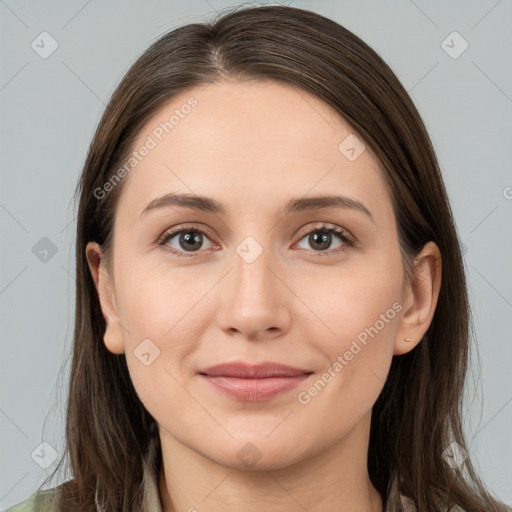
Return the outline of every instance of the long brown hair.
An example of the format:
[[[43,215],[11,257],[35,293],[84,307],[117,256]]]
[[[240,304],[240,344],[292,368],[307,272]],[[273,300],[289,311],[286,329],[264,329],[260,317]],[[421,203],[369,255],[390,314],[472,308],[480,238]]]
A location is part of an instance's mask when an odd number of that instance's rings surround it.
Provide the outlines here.
[[[102,198],[97,194],[125,162],[142,127],[169,99],[193,86],[212,83],[225,78],[237,80],[276,80],[296,86],[317,96],[341,114],[379,158],[392,195],[404,265],[409,268],[413,258],[429,240],[437,243],[442,256],[442,285],[434,318],[422,341],[411,352],[393,358],[387,381],[373,408],[368,459],[369,478],[392,510],[402,510],[398,494],[408,496],[420,511],[440,511],[457,505],[469,512],[503,511],[505,506],[489,494],[475,472],[469,457],[458,469],[453,469],[443,460],[443,451],[453,442],[468,450],[461,424],[463,390],[468,367],[470,320],[465,276],[459,241],[435,153],[421,118],[410,97],[388,65],[368,45],[344,27],[312,11],[282,6],[230,8],[213,22],[188,24],[164,34],[137,59],[112,95],[92,140],[76,193],[79,200],[76,245],[76,305],[73,348],[66,415],[66,450],[53,474],[68,460],[73,479],[62,486],[61,510],[93,510],[97,490],[107,511],[139,511],[143,496],[142,465],[145,460],[158,472],[162,454],[148,455],[151,446],[158,446],[156,423],[140,401],[132,384],[124,355],[110,354],[103,342],[105,324],[85,254],[87,242],[96,241],[110,255],[115,210],[123,180]]]

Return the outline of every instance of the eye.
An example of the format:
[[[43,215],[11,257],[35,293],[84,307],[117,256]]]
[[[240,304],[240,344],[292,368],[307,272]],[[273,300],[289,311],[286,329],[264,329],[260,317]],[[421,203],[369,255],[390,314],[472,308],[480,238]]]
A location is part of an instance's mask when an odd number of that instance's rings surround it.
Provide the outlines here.
[[[332,255],[333,252],[341,252],[347,246],[352,247],[354,243],[349,234],[343,229],[337,226],[326,224],[321,224],[308,232],[307,234],[300,239],[302,240],[306,239],[312,248],[313,251],[319,256],[323,256]],[[339,250],[327,250],[332,244],[333,240],[333,236],[342,242],[338,246],[334,248]]]
[[[166,232],[161,238],[158,243],[163,246],[173,254],[179,257],[189,257],[194,255],[192,254],[187,254],[187,252],[191,253],[198,252],[203,246],[205,240],[208,240],[212,247],[214,245],[210,242],[205,232],[197,228],[181,228],[183,229]]]

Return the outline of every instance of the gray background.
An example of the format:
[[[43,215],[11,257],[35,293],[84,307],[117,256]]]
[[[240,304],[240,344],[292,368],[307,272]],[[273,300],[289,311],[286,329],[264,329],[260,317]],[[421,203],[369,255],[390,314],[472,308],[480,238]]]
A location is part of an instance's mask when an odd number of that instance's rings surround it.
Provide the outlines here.
[[[183,24],[209,19],[218,9],[237,4],[214,0],[128,2],[91,0],[48,2],[0,0],[2,66],[0,79],[1,131],[1,164],[0,223],[2,238],[0,289],[2,339],[0,413],[0,511],[25,498],[36,489],[53,465],[44,471],[35,461],[51,462],[51,450],[42,458],[39,445],[45,440],[61,454],[68,366],[60,376],[64,386],[61,394],[57,385],[59,371],[72,341],[74,297],[74,242],[75,216],[71,198],[89,144],[106,102],[131,63],[162,33]],[[512,125],[511,36],[512,6],[510,1],[348,1],[294,1],[290,5],[313,10],[336,20],[365,40],[388,62],[411,95],[425,121],[438,154],[465,253],[477,341],[466,397],[465,428],[473,460],[490,489],[508,503],[512,503],[512,446],[510,434],[512,412],[511,355],[512,279],[509,265],[512,260]],[[58,42],[58,49],[46,59],[30,47],[45,30]],[[463,48],[463,41],[446,37],[456,30],[470,46],[456,58],[452,56]],[[48,245],[47,237],[56,248],[44,256],[40,248]]]

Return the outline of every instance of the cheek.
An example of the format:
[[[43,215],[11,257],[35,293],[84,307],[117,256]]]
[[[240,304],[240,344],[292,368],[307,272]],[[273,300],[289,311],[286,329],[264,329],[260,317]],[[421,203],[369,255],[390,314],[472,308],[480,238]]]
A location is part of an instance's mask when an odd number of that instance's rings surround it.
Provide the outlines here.
[[[153,265],[150,258],[137,258],[133,258],[132,263],[127,257],[119,265],[119,271],[116,276],[116,297],[120,319],[126,325],[128,333],[124,333],[130,343],[136,343],[145,338],[155,339],[168,345],[172,339],[186,345],[188,340],[194,338],[194,332],[199,327],[197,318],[203,318],[205,312],[204,299],[210,290],[218,280],[217,276],[208,274],[198,277],[198,272],[192,266],[172,269],[165,265]]]
[[[301,397],[301,403],[319,412],[326,407],[333,420],[330,424],[333,429],[348,420],[346,411],[354,421],[368,411],[373,405],[384,385],[392,359],[394,343],[402,308],[401,300],[402,274],[401,259],[394,265],[368,265],[368,270],[351,268],[345,272],[340,271],[327,280],[317,280],[323,287],[313,287],[311,282],[304,286],[302,294],[308,290],[307,300],[314,305],[317,314],[321,321],[310,322],[309,338],[314,350],[321,350],[325,364],[319,372],[319,378]]]
[[[171,271],[165,268],[149,265],[145,262],[133,263],[126,259],[118,266],[119,272],[117,278],[120,285],[115,287],[120,320],[126,328],[123,332],[128,370],[135,389],[141,401],[153,417],[160,423],[165,423],[171,411],[179,410],[183,411],[192,406],[190,394],[185,391],[183,387],[188,367],[189,356],[200,346],[201,334],[212,320],[208,297],[208,292],[219,279],[215,276],[207,275],[198,279],[197,271],[182,268]]]
[[[384,339],[392,337],[396,329],[398,317],[402,307],[400,303],[402,290],[402,272],[401,261],[398,257],[398,261],[376,262],[355,266],[342,266],[334,271],[319,273],[308,278],[297,279],[296,293],[300,297],[304,297],[304,302],[311,307],[311,314],[317,317],[308,322],[310,326],[322,335],[324,352],[332,355],[348,349],[352,341],[357,339],[363,344],[372,338]]]
[[[116,293],[117,303],[120,320],[126,328],[123,332],[126,358],[131,379],[139,397],[151,414],[160,421],[159,414],[175,407],[181,408],[190,401],[190,396],[179,383],[183,383],[189,375],[191,356],[200,346],[202,335],[212,321],[215,309],[211,301],[213,296],[209,293],[219,281],[219,277],[211,272],[198,278],[198,272],[192,266],[172,269],[168,267],[125,258],[118,266]]]

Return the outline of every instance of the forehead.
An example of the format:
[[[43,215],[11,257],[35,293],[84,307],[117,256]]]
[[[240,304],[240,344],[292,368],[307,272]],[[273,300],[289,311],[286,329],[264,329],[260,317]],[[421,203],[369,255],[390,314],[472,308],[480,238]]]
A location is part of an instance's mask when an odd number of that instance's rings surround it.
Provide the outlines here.
[[[343,193],[362,197],[377,193],[389,202],[378,160],[339,113],[317,97],[297,87],[280,82],[268,80],[247,82],[225,81],[195,87],[182,92],[171,99],[148,121],[140,132],[132,149],[144,154],[128,174],[121,200],[141,208],[157,196],[170,191],[206,195],[219,198],[223,203],[238,200],[240,206],[259,197],[268,203],[272,197],[275,201],[313,193]]]

